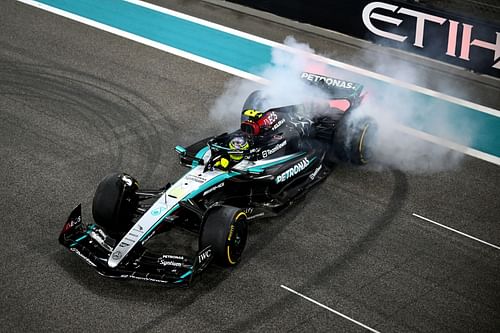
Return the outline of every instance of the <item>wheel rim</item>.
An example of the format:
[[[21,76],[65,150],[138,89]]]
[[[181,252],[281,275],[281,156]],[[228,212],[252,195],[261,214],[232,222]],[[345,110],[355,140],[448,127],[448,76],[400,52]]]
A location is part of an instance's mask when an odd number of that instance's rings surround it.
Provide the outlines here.
[[[359,144],[358,150],[359,148],[359,154],[361,163],[365,164],[369,162],[372,158],[373,157],[373,153],[372,149],[368,146],[367,147],[366,142],[371,140],[372,139],[373,139],[374,134],[374,130],[370,130],[370,125],[369,123],[364,126],[360,139]]]

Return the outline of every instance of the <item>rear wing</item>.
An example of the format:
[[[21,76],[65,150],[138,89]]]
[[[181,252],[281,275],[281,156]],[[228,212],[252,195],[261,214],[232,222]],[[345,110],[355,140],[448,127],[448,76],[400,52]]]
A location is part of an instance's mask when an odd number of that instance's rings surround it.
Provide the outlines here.
[[[360,96],[363,89],[363,85],[355,82],[349,81],[308,72],[301,72],[300,78],[306,81],[306,83],[319,87],[323,90],[328,94],[330,98],[334,99],[343,98],[352,99],[356,99]]]

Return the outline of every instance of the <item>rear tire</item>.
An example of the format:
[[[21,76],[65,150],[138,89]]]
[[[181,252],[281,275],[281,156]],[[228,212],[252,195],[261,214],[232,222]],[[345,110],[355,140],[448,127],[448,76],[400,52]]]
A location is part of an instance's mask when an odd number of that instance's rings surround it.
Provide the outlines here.
[[[109,232],[122,232],[126,231],[131,227],[133,215],[137,207],[137,203],[136,192],[138,188],[138,184],[136,180],[128,175],[121,173],[115,173],[107,176],[100,182],[97,188],[93,199],[92,214],[95,222],[106,229]]]
[[[355,139],[352,143],[351,154],[351,163],[358,165],[363,165],[368,163],[372,160],[374,155],[373,151],[373,147],[377,130],[377,126],[372,119],[369,121],[367,121],[357,128],[354,136],[352,137]]]
[[[222,266],[235,266],[240,260],[246,244],[248,231],[247,222],[247,215],[243,210],[235,207],[225,206],[220,206],[209,211],[201,232],[199,248],[203,249],[210,245],[216,263]]]
[[[361,165],[367,164],[373,157],[373,147],[375,143],[377,131],[377,125],[373,118],[369,117],[364,117],[354,121],[345,117],[339,121],[333,139],[333,149],[337,158],[345,162],[351,162],[352,164]]]

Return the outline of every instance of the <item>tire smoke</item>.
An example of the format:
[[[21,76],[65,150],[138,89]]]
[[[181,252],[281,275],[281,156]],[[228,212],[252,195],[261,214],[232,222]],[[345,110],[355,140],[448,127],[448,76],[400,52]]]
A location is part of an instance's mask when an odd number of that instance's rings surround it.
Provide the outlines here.
[[[270,108],[275,107],[297,104],[308,103],[317,99],[325,99],[326,96],[324,92],[318,88],[307,84],[307,82],[300,78],[300,74],[311,65],[311,61],[307,57],[288,52],[281,49],[273,49],[272,54],[272,62],[258,75],[269,81],[269,84],[263,85],[252,81],[235,78],[228,81],[221,96],[216,99],[209,113],[211,120],[222,125],[224,130],[233,130],[239,126],[241,113],[244,103],[247,98],[253,91],[260,90],[264,103],[263,108],[266,110]],[[286,37],[284,44],[305,53],[315,53],[307,44],[299,43],[292,37]]]
[[[325,92],[319,88],[309,84],[299,76],[304,71],[356,82],[363,84],[366,96],[360,106],[352,112],[349,121],[355,123],[370,116],[376,121],[378,129],[377,138],[371,148],[375,155],[375,162],[369,167],[374,170],[383,170],[389,167],[405,171],[420,173],[437,172],[456,168],[463,158],[463,154],[423,140],[405,132],[405,128],[423,129],[423,124],[432,131],[433,135],[451,140],[455,139],[463,145],[470,141],[473,131],[472,126],[464,126],[460,133],[456,133],[457,121],[449,112],[439,118],[433,110],[435,106],[432,99],[425,99],[426,103],[422,102],[421,96],[411,92],[401,93],[401,89],[396,90],[387,83],[381,84],[373,80],[316,62],[306,55],[316,53],[306,44],[297,42],[294,38],[289,36],[283,43],[299,52],[290,52],[284,49],[274,49],[272,53],[272,62],[259,74],[270,83],[265,85],[250,81],[236,78],[230,80],[225,86],[224,92],[215,101],[209,113],[211,120],[220,126],[223,131],[235,130],[239,126],[241,112],[246,99],[253,91],[258,90],[265,96],[263,109],[295,104],[311,105],[312,101],[326,98]],[[409,68],[407,64],[391,62],[392,70],[395,70],[400,78],[422,76],[415,69]],[[371,53],[370,58],[375,69],[389,66],[385,58],[375,59]]]

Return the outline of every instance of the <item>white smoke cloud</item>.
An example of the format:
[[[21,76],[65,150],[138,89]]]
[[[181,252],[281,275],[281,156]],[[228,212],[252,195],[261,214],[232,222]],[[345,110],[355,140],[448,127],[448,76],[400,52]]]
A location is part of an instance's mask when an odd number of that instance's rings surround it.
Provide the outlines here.
[[[381,85],[360,76],[312,61],[304,53],[315,53],[307,44],[297,42],[293,37],[286,37],[284,44],[302,52],[290,52],[279,49],[273,49],[271,64],[259,75],[270,82],[266,86],[247,80],[233,79],[228,82],[223,93],[215,102],[209,113],[210,117],[227,131],[235,130],[238,126],[244,101],[254,90],[261,90],[266,102],[264,109],[292,104],[307,103],[317,98],[324,98],[324,92],[318,88],[307,84],[299,75],[304,71],[314,72],[364,84],[368,95],[360,107],[354,111],[350,120],[354,122],[367,116],[374,118],[378,126],[378,136],[374,148],[376,163],[371,168],[378,170],[388,167],[414,172],[434,172],[455,168],[463,158],[462,154],[422,140],[417,137],[400,132],[401,125],[418,128],[421,115],[426,114],[436,117],[432,112],[434,104],[422,105],[421,101],[414,93],[399,94],[387,84]],[[417,77],[421,82],[426,80],[418,70],[408,67],[408,63],[397,63],[393,61],[389,64],[383,56],[377,60],[371,52],[370,59],[376,71],[385,72],[388,65],[400,79]],[[434,135],[452,138],[459,138],[462,143],[471,136],[471,132],[456,133],[456,126],[451,126],[453,119],[443,117],[432,119]]]
[[[234,129],[239,126],[239,121],[243,105],[248,96],[254,91],[259,90],[261,91],[265,101],[264,109],[295,104],[306,103],[318,98],[325,97],[324,92],[317,88],[308,84],[299,75],[313,63],[304,56],[293,54],[284,50],[278,49],[273,49],[271,64],[264,69],[259,75],[270,82],[266,85],[250,81],[236,78],[232,79],[225,85],[225,89],[222,95],[217,98],[209,113],[210,117],[215,121],[221,123],[225,130],[229,130]],[[299,43],[292,37],[286,37],[284,44],[298,50],[309,53],[314,53],[314,50],[310,48],[307,44]]]
[[[433,98],[426,98],[419,94],[398,89],[389,84],[377,84],[372,82],[365,82],[365,89],[370,93],[357,112],[373,114],[378,123],[378,141],[375,150],[375,155],[379,164],[374,167],[388,166],[402,170],[419,173],[436,172],[448,170],[456,168],[463,159],[464,154],[424,140],[418,136],[407,134],[404,127],[422,130],[429,130],[436,137],[443,138],[466,145],[470,144],[474,131],[473,124],[463,124],[463,126],[457,126],[458,116],[446,111],[444,104]],[[394,77],[406,82],[410,81],[424,85],[431,80],[424,72],[413,67],[406,62],[395,60],[388,61],[386,57],[381,54],[377,59],[372,52],[370,57],[374,71],[380,73],[392,73]]]

